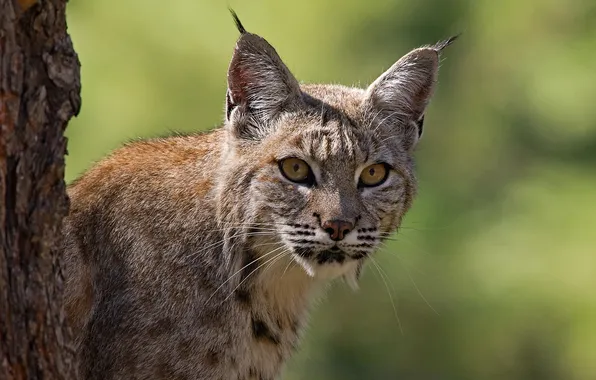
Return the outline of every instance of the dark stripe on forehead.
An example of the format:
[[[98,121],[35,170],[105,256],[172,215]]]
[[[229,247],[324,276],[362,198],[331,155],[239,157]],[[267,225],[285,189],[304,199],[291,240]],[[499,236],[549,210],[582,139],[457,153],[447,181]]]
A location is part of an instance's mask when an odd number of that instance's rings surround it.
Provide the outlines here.
[[[321,116],[320,121],[321,119],[321,126],[325,126],[332,120],[336,119],[340,119],[338,116],[336,111],[328,107],[323,106],[321,110]]]
[[[308,107],[308,113],[319,118],[321,122],[321,126],[324,126],[333,121],[337,122],[340,126],[356,128],[358,126],[356,122],[344,112],[342,110],[308,94],[304,93],[304,100]]]
[[[302,142],[302,146],[307,147],[306,153],[313,158],[319,161],[323,161],[333,157],[340,157],[345,160],[349,160],[356,156],[355,148],[357,144],[357,139],[350,136],[351,132],[336,128],[330,125],[313,129],[304,133],[301,138]]]

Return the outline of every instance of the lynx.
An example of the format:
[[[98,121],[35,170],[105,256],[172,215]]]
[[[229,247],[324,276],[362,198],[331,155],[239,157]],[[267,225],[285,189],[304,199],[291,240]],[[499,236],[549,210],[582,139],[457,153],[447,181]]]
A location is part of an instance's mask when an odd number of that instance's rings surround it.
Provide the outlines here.
[[[206,133],[152,139],[129,143],[95,165],[68,187],[72,207],[64,225],[64,251],[66,263],[66,312],[75,333],[80,375],[85,379],[168,379],[265,380],[278,378],[287,359],[297,348],[313,300],[331,279],[343,278],[355,288],[364,264],[390,234],[395,233],[417,192],[412,155],[423,129],[424,112],[435,87],[440,52],[456,38],[408,52],[366,89],[333,85],[300,85],[267,40],[246,31],[233,13],[240,34],[228,70],[224,125]]]

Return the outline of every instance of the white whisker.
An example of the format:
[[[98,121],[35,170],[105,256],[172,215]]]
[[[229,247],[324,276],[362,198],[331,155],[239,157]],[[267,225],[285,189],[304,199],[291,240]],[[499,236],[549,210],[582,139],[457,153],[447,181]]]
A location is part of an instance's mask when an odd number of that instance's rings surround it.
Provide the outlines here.
[[[398,315],[397,308],[394,302],[391,291],[390,290],[386,280],[385,280],[379,266],[376,262],[372,256],[370,256],[371,262],[373,263],[377,270],[385,286],[390,299],[391,304],[396,318],[401,335],[403,336],[404,334],[401,322]]]
[[[285,251],[282,252],[269,259],[260,265],[252,271],[236,286],[224,300],[224,302],[228,300],[241,285],[253,274],[259,269],[268,263],[277,258],[287,252]],[[282,248],[284,247],[279,247]]]
[[[256,258],[235,272],[224,281],[212,294],[208,299],[207,302],[209,302],[218,291],[235,276],[240,273],[245,269],[259,260],[264,258],[276,252],[279,248],[275,249],[270,252]]]

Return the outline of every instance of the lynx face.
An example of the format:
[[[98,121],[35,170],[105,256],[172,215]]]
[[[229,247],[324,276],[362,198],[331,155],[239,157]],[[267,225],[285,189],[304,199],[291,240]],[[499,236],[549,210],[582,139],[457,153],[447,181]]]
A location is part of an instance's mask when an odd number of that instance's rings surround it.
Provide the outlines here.
[[[304,112],[286,115],[280,119],[275,133],[264,141],[267,164],[258,170],[252,182],[252,200],[259,210],[258,214],[265,217],[260,222],[274,226],[277,236],[292,257],[311,276],[337,276],[348,272],[356,274],[364,260],[378,248],[380,242],[395,229],[413,196],[415,180],[411,174],[411,163],[406,152],[384,130],[384,126],[361,117],[356,121],[338,114],[329,119]]]
[[[348,279],[357,279],[363,263],[389,234],[395,231],[412,202],[416,188],[412,159],[413,150],[421,134],[425,108],[430,100],[436,80],[439,52],[453,40],[414,50],[402,58],[365,90],[333,85],[300,85],[271,46],[261,37],[247,32],[239,25],[241,33],[228,73],[228,89],[226,99],[226,129],[228,135],[222,161],[227,175],[220,189],[239,189],[237,194],[220,195],[221,202],[228,207],[222,214],[236,216],[253,236],[254,246],[266,246],[265,241],[275,246],[280,255],[288,255],[312,277],[334,277],[345,274]],[[271,245],[259,251],[265,255],[271,250]]]

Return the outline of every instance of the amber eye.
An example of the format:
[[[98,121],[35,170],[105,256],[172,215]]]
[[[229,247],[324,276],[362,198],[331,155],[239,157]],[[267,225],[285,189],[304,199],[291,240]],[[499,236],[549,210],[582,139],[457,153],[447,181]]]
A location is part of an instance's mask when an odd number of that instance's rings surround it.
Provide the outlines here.
[[[296,158],[287,158],[279,161],[279,166],[282,173],[287,179],[293,182],[310,185],[314,183],[314,177],[310,168],[308,164],[304,161],[300,159]]]
[[[360,175],[360,186],[369,187],[377,186],[383,183],[387,179],[389,172],[387,164],[382,163],[378,163],[369,166],[364,169]]]

